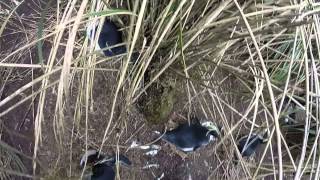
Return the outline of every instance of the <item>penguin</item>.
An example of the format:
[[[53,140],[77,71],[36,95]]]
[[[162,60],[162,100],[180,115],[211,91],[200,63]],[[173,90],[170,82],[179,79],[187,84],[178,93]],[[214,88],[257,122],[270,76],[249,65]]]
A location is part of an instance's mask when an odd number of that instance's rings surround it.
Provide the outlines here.
[[[186,152],[190,152],[194,151],[203,146],[205,146],[211,141],[215,140],[220,135],[220,131],[218,127],[216,127],[213,123],[209,123],[207,122],[202,124],[198,123],[188,124],[189,123],[181,124],[176,128],[170,131],[168,131],[163,135],[162,139],[170,143],[175,145],[178,149],[186,153]]]
[[[95,180],[114,180],[115,178],[115,174],[114,167],[116,163],[117,159],[117,155],[108,158],[104,155],[100,154],[99,156],[99,152],[95,150],[88,150],[82,157],[80,161],[80,167],[84,167],[86,160],[88,166],[92,167],[91,177],[88,179]],[[130,160],[126,157],[122,155],[119,155],[118,159],[120,164],[128,166],[132,165],[131,164]]]
[[[296,119],[297,105],[288,98],[286,97],[284,100],[282,108],[282,112],[280,118],[280,125],[292,125],[296,123]]]
[[[106,57],[111,57],[126,53],[127,51],[126,46],[122,43],[124,43],[120,29],[114,22],[109,19],[105,18],[104,22],[101,29],[96,46],[96,50],[100,50],[104,48],[103,53]],[[97,33],[98,29],[97,23],[92,24],[94,25],[89,25],[87,29],[87,36],[88,36],[90,40],[94,40],[93,33],[92,35],[92,32],[94,28]],[[130,62],[135,63],[137,62],[141,55],[139,51],[134,51],[131,56],[130,61]],[[108,47],[112,47],[113,48],[108,48]],[[124,45],[119,45],[122,44]]]
[[[248,135],[243,136],[237,140],[237,147],[242,157],[249,157],[257,150],[260,145],[267,142],[269,138],[269,135],[267,130],[265,130],[265,132],[263,136],[261,134],[257,134],[253,133]],[[235,155],[237,161],[237,156],[235,153]]]
[[[118,45],[122,43],[123,43],[122,33],[121,32],[118,27],[114,22],[109,19],[105,18],[104,22],[101,29],[100,33],[98,36],[98,41],[96,46],[97,50],[104,49],[103,54],[108,57],[110,57],[126,53],[126,46],[124,45]],[[94,40],[93,36],[92,35],[93,28],[95,28],[96,33],[98,31],[98,27],[97,24],[92,25],[94,26],[89,26],[87,29],[87,34],[90,40]],[[108,48],[108,47],[112,47],[113,48]]]
[[[287,111],[287,113],[284,118],[284,123],[288,125],[290,125],[295,124],[296,116],[296,105],[294,103],[290,103],[288,106]]]

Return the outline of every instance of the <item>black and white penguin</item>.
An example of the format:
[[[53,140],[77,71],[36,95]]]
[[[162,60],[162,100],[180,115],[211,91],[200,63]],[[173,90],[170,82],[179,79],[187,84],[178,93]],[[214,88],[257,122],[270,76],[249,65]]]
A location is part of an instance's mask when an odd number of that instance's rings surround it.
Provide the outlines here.
[[[188,124],[189,123],[181,124],[176,128],[170,131],[167,131],[162,138],[163,139],[168,142],[175,145],[178,149],[184,152],[190,152],[194,151],[199,148],[206,145],[211,141],[215,140],[220,135],[220,131],[218,127],[216,126],[211,122],[207,122],[202,124],[198,123]]]
[[[101,29],[100,33],[98,36],[98,40],[96,46],[95,46],[97,51],[98,50],[104,49],[103,54],[108,57],[116,56],[121,54],[125,54],[127,52],[127,48],[126,47],[123,43],[124,43],[120,29],[114,22],[109,19],[105,18],[104,22]],[[87,35],[91,41],[95,40],[93,34],[94,29],[96,34],[98,30],[97,22],[92,24],[90,24],[87,28]],[[140,58],[140,54],[138,51],[134,51],[131,56],[131,57],[130,61],[134,63]]]
[[[87,165],[92,167],[92,172],[90,178],[92,180],[114,180],[115,178],[115,174],[114,167],[117,160],[117,156],[107,157],[103,155],[99,154],[99,152],[95,150],[88,150],[82,157],[80,163],[80,167],[84,167],[85,166],[85,162],[87,162]],[[119,163],[128,166],[132,165],[131,164],[130,160],[126,157],[122,155],[119,155],[118,159]]]
[[[258,148],[260,145],[267,142],[269,138],[269,134],[268,131],[265,130],[264,134],[263,135],[259,134],[254,134],[254,133],[247,135],[240,137],[237,142],[237,147],[242,157],[248,157],[252,155]]]
[[[121,45],[119,44],[123,43],[122,33],[114,22],[106,18],[105,19],[100,32],[97,43],[96,48],[98,50],[104,49],[103,52],[105,56],[110,57],[125,53],[126,53],[126,47],[125,45]],[[87,29],[87,36],[88,34],[90,40],[94,40],[93,35],[93,30],[98,31],[97,24],[92,24],[94,25],[90,25]],[[108,47],[112,47],[113,48],[108,48]]]

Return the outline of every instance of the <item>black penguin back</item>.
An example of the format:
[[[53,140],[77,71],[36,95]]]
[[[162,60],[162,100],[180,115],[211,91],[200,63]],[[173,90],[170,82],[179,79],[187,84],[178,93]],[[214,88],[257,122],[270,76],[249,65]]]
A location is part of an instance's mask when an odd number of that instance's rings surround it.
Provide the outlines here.
[[[114,168],[104,163],[101,164],[96,164],[96,165],[92,167],[92,173],[93,173],[91,177],[91,180],[114,180],[115,178],[115,173],[113,169]]]
[[[91,180],[114,180],[115,178],[115,173],[114,168],[116,161],[117,158],[118,157],[114,156],[109,159],[105,159],[100,162],[96,164],[92,167],[92,173]],[[131,161],[125,156],[120,154],[119,157],[119,162],[128,166],[132,165],[131,164]]]
[[[104,23],[101,30],[98,41],[98,43],[101,49],[108,47],[115,46],[115,45],[123,43],[122,34],[118,27],[117,27],[115,23],[108,19],[105,19]],[[125,53],[126,52],[126,48],[125,45],[121,45],[121,46],[114,47],[110,49],[106,50],[103,51],[105,55],[109,57]]]
[[[175,129],[171,131],[166,132],[166,133],[163,138],[171,143],[176,145],[177,147],[183,151],[187,152],[195,150],[200,147],[200,146],[205,145],[209,142],[210,138],[208,133],[208,129],[204,127],[199,124],[184,124],[180,125]]]

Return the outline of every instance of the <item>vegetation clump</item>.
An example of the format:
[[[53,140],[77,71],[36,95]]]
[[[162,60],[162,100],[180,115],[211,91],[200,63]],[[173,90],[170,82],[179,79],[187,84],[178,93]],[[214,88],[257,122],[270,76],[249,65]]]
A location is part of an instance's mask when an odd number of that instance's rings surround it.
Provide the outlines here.
[[[178,93],[176,80],[173,78],[171,73],[168,74],[166,74],[162,77],[149,88],[146,93],[142,95],[139,101],[139,106],[141,113],[145,114],[146,121],[150,124],[162,124],[166,123],[169,119],[169,115],[173,112],[174,105],[177,100],[177,93]]]

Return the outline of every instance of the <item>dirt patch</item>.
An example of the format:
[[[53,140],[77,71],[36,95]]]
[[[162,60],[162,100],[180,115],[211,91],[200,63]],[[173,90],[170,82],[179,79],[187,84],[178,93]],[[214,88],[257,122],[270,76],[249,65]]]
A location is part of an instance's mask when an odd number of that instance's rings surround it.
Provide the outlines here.
[[[38,96],[24,100],[30,95],[37,91],[39,87],[39,84],[35,84],[18,95],[0,108],[0,113],[5,113],[0,117],[1,123],[1,139],[9,145],[24,155],[17,155],[21,159],[25,167],[25,171],[19,172],[28,175],[32,175],[32,160],[34,144],[34,121],[37,110]],[[0,59],[8,58],[5,62],[23,64],[35,64],[39,62],[36,48],[34,46],[30,46],[10,56],[10,54],[34,40],[36,36],[34,29],[35,29],[38,13],[43,5],[31,0],[26,0],[21,4],[13,14],[7,24],[0,39]],[[42,75],[42,70],[38,69],[9,67],[0,67],[0,100],[3,100],[7,98],[19,89],[36,78]],[[8,6],[1,6],[5,9],[9,9],[9,6],[15,7],[14,2],[5,0],[4,3]],[[43,52],[44,56],[47,57],[50,51],[49,45]],[[28,179],[30,178],[24,177],[12,176],[13,179]],[[9,108],[13,108],[12,110],[7,112]],[[15,107],[18,103],[19,105]]]
[[[124,107],[121,103],[122,96],[120,95],[120,102],[117,106],[115,116],[111,125],[107,140],[103,148],[103,152],[110,155],[115,154],[118,148],[120,153],[125,155],[131,160],[133,164],[131,168],[127,168],[121,167],[121,178],[126,179],[154,179],[164,174],[163,179],[189,179],[189,177],[204,180],[211,176],[215,173],[219,174],[216,169],[221,162],[218,162],[220,152],[217,152],[214,143],[207,146],[194,153],[187,154],[187,158],[182,158],[179,154],[166,143],[161,140],[155,143],[161,146],[161,149],[157,155],[153,156],[146,155],[146,150],[134,149],[128,148],[135,140],[144,145],[152,142],[160,136],[153,131],[164,131],[163,126],[155,125],[150,125],[145,118],[135,106],[131,107],[129,112],[122,112],[120,108]],[[43,139],[43,144],[40,149],[39,156],[42,161],[46,162],[45,169],[53,170],[47,178],[77,177],[81,172],[78,164],[82,153],[84,152],[86,139],[85,132],[85,113],[78,119],[74,119],[76,110],[78,105],[77,99],[81,82],[81,72],[75,75],[74,88],[68,107],[72,114],[65,118],[65,125],[64,144],[60,144],[55,138],[52,124],[54,124],[54,111],[56,94],[56,90],[49,90],[46,107],[46,116],[43,130],[45,133]],[[90,148],[97,148],[100,146],[105,129],[108,123],[111,106],[112,94],[114,87],[109,85],[115,83],[117,79],[117,73],[107,72],[96,72],[94,80],[94,87],[92,91],[93,98],[88,113],[88,132],[87,141]],[[178,114],[182,114],[186,112],[185,103],[188,101],[180,99],[179,103],[175,103],[174,112]],[[86,108],[82,107],[80,109],[84,112]]]

